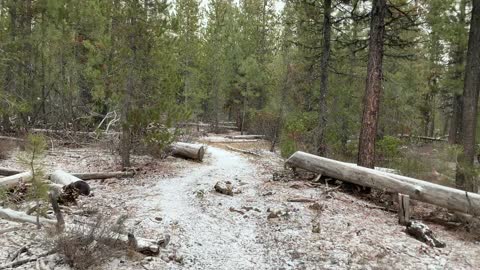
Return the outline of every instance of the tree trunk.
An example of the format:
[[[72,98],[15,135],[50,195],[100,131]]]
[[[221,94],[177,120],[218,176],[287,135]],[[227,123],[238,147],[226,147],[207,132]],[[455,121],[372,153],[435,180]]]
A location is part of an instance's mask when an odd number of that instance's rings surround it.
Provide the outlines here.
[[[7,189],[11,188],[15,186],[20,182],[22,181],[25,182],[31,180],[32,176],[31,172],[19,172],[21,173],[11,175],[3,178],[0,178],[0,189]]]
[[[473,0],[471,23],[470,27],[465,74],[463,98],[463,115],[461,140],[463,148],[463,152],[459,157],[457,165],[456,186],[467,191],[478,192],[478,186],[476,174],[473,167],[473,163],[476,150],[475,148],[476,134],[478,97],[480,89],[480,50],[477,48],[480,48],[480,0]]]
[[[357,164],[368,168],[373,168],[375,164],[375,143],[377,128],[379,113],[379,106],[382,84],[382,74],[383,52],[384,35],[385,29],[384,19],[387,7],[386,0],[373,0],[370,27],[369,52],[369,56],[367,70],[366,88],[363,102],[364,104],[362,123],[359,141],[358,161]]]
[[[325,135],[327,120],[327,105],[328,83],[328,72],[330,56],[331,34],[331,20],[332,0],[324,0],[323,36],[323,43],[321,64],[320,87],[319,114],[318,130],[317,131],[318,133],[316,137],[316,150],[319,155],[325,155],[326,150],[325,139]]]
[[[79,173],[72,173],[70,174],[82,180],[102,179],[115,178],[132,177],[136,174],[135,173],[134,171],[120,171],[116,172],[99,172]]]
[[[461,92],[456,90],[454,94],[452,107],[452,114],[450,123],[449,136],[449,144],[461,144],[463,111],[463,100]],[[467,50],[463,44],[465,44],[458,39],[452,58],[454,67],[453,66],[454,71],[453,78],[451,79],[459,81],[463,79],[462,77],[465,58],[465,51]],[[461,0],[459,4],[459,9],[458,24],[466,27],[466,12],[467,0]],[[461,33],[456,33],[456,35],[461,35]]]
[[[359,185],[366,186],[397,193],[401,193],[407,195],[412,199],[440,206],[451,210],[474,215],[480,215],[480,194],[468,192],[416,179],[393,174],[362,167],[351,163],[346,163],[313,155],[303,152],[298,151],[291,156],[286,162],[287,166],[303,169],[344,181],[350,182]]]
[[[164,238],[156,240],[141,238],[135,238],[135,246],[133,247],[136,251],[147,255],[158,254],[161,247],[164,247],[168,244],[169,238],[168,236]],[[23,222],[28,223],[37,224],[36,217],[28,215],[25,213],[5,208],[0,208],[0,217],[5,219],[17,222]],[[93,235],[96,237],[107,237],[111,240],[118,241],[121,243],[125,244],[129,243],[133,236],[129,235],[120,234],[113,232],[102,235]],[[81,224],[65,224],[65,228],[70,231],[85,230],[85,225]],[[56,225],[57,221],[49,219],[44,218],[40,218],[40,223],[46,225]]]
[[[453,100],[453,110],[450,122],[449,134],[448,139],[449,144],[460,144],[460,136],[462,132],[461,127],[462,129],[462,114],[463,108],[462,95],[455,94]]]
[[[172,145],[172,154],[176,156],[179,156],[195,160],[202,161],[205,153],[205,149],[203,145],[197,144],[192,144],[186,143],[178,142]]]
[[[135,37],[136,33],[133,33],[136,22],[135,18],[130,18],[131,33],[129,33],[129,40],[130,56],[129,63],[126,86],[124,90],[123,96],[122,117],[122,132],[120,146],[120,153],[122,161],[122,167],[126,168],[131,166],[130,161],[130,153],[132,145],[132,135],[131,124],[129,118],[131,108],[131,104],[135,85],[134,82],[134,69],[136,65],[137,60],[136,51],[136,42]]]
[[[234,135],[230,136],[227,136],[225,137],[231,139],[236,140],[241,140],[258,139],[263,139],[266,137],[263,135]]]
[[[50,180],[55,183],[65,186],[64,189],[66,188],[70,188],[76,190],[79,194],[84,195],[89,195],[90,193],[90,186],[84,181],[72,175],[61,170],[55,170],[50,176]]]

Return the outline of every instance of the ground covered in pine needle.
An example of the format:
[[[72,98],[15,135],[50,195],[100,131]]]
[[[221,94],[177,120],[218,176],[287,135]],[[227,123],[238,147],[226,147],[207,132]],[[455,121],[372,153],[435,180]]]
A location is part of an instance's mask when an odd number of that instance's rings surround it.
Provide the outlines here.
[[[346,192],[332,179],[327,187],[322,179],[315,181],[315,176],[306,174],[296,176],[283,169],[283,159],[265,150],[269,146],[262,142],[234,146],[251,151],[255,151],[255,155],[239,153],[225,147],[223,143],[211,142],[203,163],[170,157],[160,160],[144,156],[134,156],[134,165],[137,169],[136,177],[89,182],[93,189],[93,196],[80,198],[78,205],[63,208],[68,221],[94,219],[99,212],[107,220],[122,220],[125,229],[139,237],[154,239],[170,236],[170,242],[158,256],[146,256],[128,251],[107,255],[96,269],[342,269],[478,269],[480,265],[480,236],[474,227],[455,222],[446,211],[416,202],[413,207],[413,218],[421,219],[432,229],[438,238],[446,243],[446,248],[432,248],[406,234],[405,227],[398,224],[395,206],[380,192],[364,197]],[[17,259],[29,258],[50,250],[54,236],[35,229],[34,225],[16,223],[0,219],[0,266],[8,262],[19,248],[27,247],[28,251],[19,255]],[[47,172],[59,168],[69,172],[112,171],[118,170],[118,161],[112,152],[95,148],[83,148],[77,149],[60,148],[50,151],[44,161]],[[53,254],[15,269],[69,269],[60,255]],[[214,184],[229,181],[233,187],[233,196],[221,194],[214,190]],[[3,167],[20,168],[13,153],[9,159],[0,162]],[[31,207],[31,203],[21,202],[13,206],[24,212]]]

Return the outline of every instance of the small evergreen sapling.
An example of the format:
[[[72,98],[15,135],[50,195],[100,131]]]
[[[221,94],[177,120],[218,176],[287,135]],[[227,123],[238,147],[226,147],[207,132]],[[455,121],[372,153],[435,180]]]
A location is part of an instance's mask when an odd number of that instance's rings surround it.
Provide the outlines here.
[[[40,228],[39,218],[44,209],[42,209],[42,204],[47,206],[48,199],[48,185],[44,183],[45,174],[41,163],[43,159],[45,154],[46,144],[45,138],[41,135],[34,135],[32,134],[27,137],[27,142],[25,150],[19,158],[19,161],[25,166],[27,170],[31,171],[32,175],[28,196],[31,200],[35,201],[35,209],[37,220],[37,228]]]

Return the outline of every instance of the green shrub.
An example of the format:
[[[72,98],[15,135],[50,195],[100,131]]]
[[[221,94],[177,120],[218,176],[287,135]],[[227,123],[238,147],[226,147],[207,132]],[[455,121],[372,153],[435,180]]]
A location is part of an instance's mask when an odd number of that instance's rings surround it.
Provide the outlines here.
[[[376,144],[376,154],[379,160],[390,160],[394,158],[399,157],[400,153],[400,148],[402,144],[401,140],[395,137],[389,136],[384,136],[382,139],[377,141]]]
[[[314,129],[316,121],[315,114],[313,113],[298,113],[290,115],[286,118],[285,123],[283,127],[280,145],[281,152],[282,156],[286,157],[289,156],[298,150],[306,150],[307,146],[311,145],[310,138],[308,134]]]

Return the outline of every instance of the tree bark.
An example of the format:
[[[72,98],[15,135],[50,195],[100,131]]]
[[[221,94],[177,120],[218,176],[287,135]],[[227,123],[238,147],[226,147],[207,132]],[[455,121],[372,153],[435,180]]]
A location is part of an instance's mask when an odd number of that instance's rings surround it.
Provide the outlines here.
[[[149,255],[154,254],[158,254],[161,247],[163,247],[170,241],[168,236],[164,238],[159,240],[154,240],[142,238],[135,238],[136,241],[135,250],[141,253],[147,254]],[[37,224],[37,220],[35,216],[30,216],[25,213],[5,208],[0,208],[0,217],[5,219],[17,222],[23,222],[28,223]],[[130,239],[127,235],[115,233],[112,232],[107,235],[112,240],[116,240],[124,244],[128,244]],[[83,224],[65,224],[65,229],[74,231],[77,230],[83,230],[85,229]],[[57,221],[55,220],[40,218],[40,223],[44,225],[56,225]],[[106,237],[101,235],[99,236]]]
[[[460,138],[462,131],[462,114],[463,108],[462,95],[456,94],[455,93],[453,100],[453,110],[450,122],[449,134],[448,139],[449,144],[460,144]]]
[[[449,144],[461,144],[463,111],[463,98],[459,91],[456,91],[453,96],[452,113],[450,124],[449,133]],[[461,40],[457,40],[454,53],[452,58],[454,67],[452,68],[455,70],[452,79],[457,81],[462,80],[462,73],[464,65],[466,48]],[[459,9],[458,24],[466,27],[466,12],[467,0],[461,0],[459,5]],[[461,33],[456,33],[456,35],[461,35]]]
[[[135,175],[135,171],[119,171],[117,172],[98,172],[78,173],[72,173],[70,174],[76,177],[77,177],[82,180],[102,179],[115,178],[132,177]]]
[[[225,137],[231,139],[236,140],[242,140],[259,139],[263,139],[266,137],[263,135],[230,135],[232,136],[227,136]]]
[[[55,183],[60,184],[65,186],[64,189],[67,188],[71,188],[75,190],[77,190],[78,193],[82,195],[86,195],[86,196],[90,194],[90,186],[84,181],[72,175],[61,170],[55,170],[50,176],[50,180]]]
[[[375,144],[379,113],[379,105],[382,88],[382,74],[383,52],[385,25],[384,20],[387,8],[386,0],[373,0],[370,27],[369,52],[369,56],[367,70],[366,88],[363,102],[364,106],[359,143],[358,160],[357,164],[369,168],[373,168],[375,164]]]
[[[205,153],[205,149],[203,145],[197,144],[192,144],[186,143],[178,142],[172,145],[172,154],[176,156],[186,157],[187,158],[195,160],[202,161]]]
[[[319,116],[318,128],[317,132],[316,141],[316,150],[319,155],[325,155],[326,151],[325,136],[326,127],[327,123],[327,105],[328,83],[328,72],[330,57],[331,35],[331,20],[332,0],[324,0],[323,36],[323,43],[321,65],[320,85]]]
[[[473,167],[473,163],[476,150],[475,148],[476,134],[478,97],[480,89],[480,50],[477,48],[480,48],[480,0],[473,0],[471,23],[470,27],[465,74],[463,98],[463,103],[462,140],[463,152],[459,157],[457,165],[456,186],[461,189],[472,192],[478,192],[478,186],[476,174]]]
[[[366,186],[397,193],[409,195],[411,199],[420,201],[440,206],[450,210],[475,215],[480,215],[480,194],[468,192],[416,179],[393,174],[362,167],[354,164],[342,162],[321,157],[299,151],[295,153],[286,161],[286,165],[291,167],[303,169],[341,180],[364,186]]]
[[[0,178],[0,188],[4,189],[8,189],[13,187],[17,185],[20,181],[25,181],[23,182],[29,181],[32,177],[32,176],[31,172],[20,172],[22,173],[15,174],[2,178]]]
[[[22,222],[34,224],[37,224],[37,218],[34,216],[27,215],[26,213],[12,210],[7,208],[1,208],[0,206],[0,218],[1,218],[17,222]],[[57,222],[54,220],[44,218],[40,218],[39,220],[41,225],[50,224],[54,224]]]

